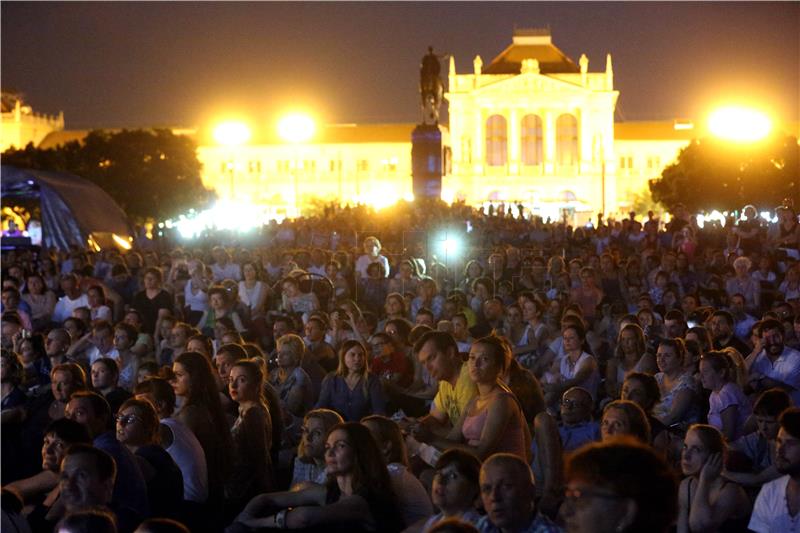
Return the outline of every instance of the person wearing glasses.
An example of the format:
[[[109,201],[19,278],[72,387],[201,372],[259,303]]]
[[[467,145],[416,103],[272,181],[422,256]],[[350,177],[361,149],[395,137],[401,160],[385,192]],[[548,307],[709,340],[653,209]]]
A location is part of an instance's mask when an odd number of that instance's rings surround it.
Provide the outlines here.
[[[122,404],[115,418],[117,440],[124,445],[134,454],[147,486],[147,493],[152,516],[176,518],[180,510],[184,492],[183,477],[180,469],[170,455],[160,444],[158,415],[153,404],[146,400],[131,398]]]
[[[143,517],[149,516],[149,505],[145,480],[132,452],[116,439],[113,424],[114,420],[108,402],[98,393],[86,391],[74,392],[65,408],[65,417],[83,425],[89,432],[94,447],[107,453],[115,460],[117,471],[112,498],[112,504],[130,508]]]
[[[413,366],[408,358],[401,352],[395,350],[390,336],[382,331],[372,336],[370,340],[370,346],[372,350],[372,354],[371,369],[374,374],[379,376],[384,383],[389,383],[398,387],[403,388],[408,387],[411,383],[413,379]]]
[[[569,457],[567,464],[565,499],[561,511],[568,533],[631,533],[636,532],[663,533],[671,529],[677,514],[677,481],[668,464],[650,447],[631,437],[621,437],[609,441],[585,446]]]

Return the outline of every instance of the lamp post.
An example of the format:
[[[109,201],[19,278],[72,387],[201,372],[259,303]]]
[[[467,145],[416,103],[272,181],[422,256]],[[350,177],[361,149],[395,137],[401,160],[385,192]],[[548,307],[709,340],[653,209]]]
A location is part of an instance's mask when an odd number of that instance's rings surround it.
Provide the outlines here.
[[[249,127],[245,123],[236,121],[230,121],[221,123],[215,127],[213,135],[215,140],[221,145],[227,146],[231,156],[231,160],[226,164],[226,168],[230,171],[230,191],[229,193],[231,202],[235,199],[235,176],[236,166],[235,155],[236,147],[240,146],[248,142],[251,136],[251,132]]]
[[[278,133],[283,140],[296,146],[306,142],[313,137],[316,127],[314,121],[310,116],[303,114],[291,114],[283,117],[278,124]],[[292,169],[294,195],[294,206],[295,214],[299,215],[300,211],[299,198],[299,188],[298,167],[301,163],[300,153],[298,148],[296,148],[295,164]]]

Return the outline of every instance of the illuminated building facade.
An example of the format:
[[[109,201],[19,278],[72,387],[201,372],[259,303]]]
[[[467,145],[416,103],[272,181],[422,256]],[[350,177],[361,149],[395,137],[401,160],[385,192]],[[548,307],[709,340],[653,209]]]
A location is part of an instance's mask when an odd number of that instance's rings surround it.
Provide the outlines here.
[[[64,130],[64,118],[61,112],[57,117],[34,113],[31,107],[23,104],[18,96],[8,93],[2,93],[2,110],[0,140],[0,153],[12,147],[17,148],[24,148],[27,144],[32,142],[37,147],[45,137],[52,132]]]
[[[447,149],[442,196],[447,201],[462,200],[474,205],[495,202],[521,203],[532,212],[555,218],[565,214],[587,220],[594,212],[618,213],[630,208],[634,197],[647,195],[647,186],[694,136],[690,124],[675,122],[613,123],[619,93],[614,87],[611,55],[606,56],[603,70],[589,73],[589,59],[583,54],[576,64],[552,43],[549,30],[516,30],[511,44],[486,66],[478,55],[473,61],[473,72],[457,74],[454,59],[450,58],[446,98],[449,108],[449,125],[444,128]],[[415,124],[323,126],[307,143],[288,143],[276,135],[254,139],[244,146],[221,146],[199,140],[199,156],[204,166],[204,183],[224,197],[286,206],[287,215],[316,199],[338,199],[343,203],[363,202],[382,207],[411,194],[411,133]]]

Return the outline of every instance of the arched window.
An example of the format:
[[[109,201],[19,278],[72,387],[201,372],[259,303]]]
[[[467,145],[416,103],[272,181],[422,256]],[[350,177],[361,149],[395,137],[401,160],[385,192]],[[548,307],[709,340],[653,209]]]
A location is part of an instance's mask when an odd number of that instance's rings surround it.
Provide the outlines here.
[[[530,166],[542,164],[543,158],[543,134],[542,119],[536,115],[527,115],[523,117],[521,124],[521,148],[522,164]]]
[[[486,122],[486,161],[489,166],[502,166],[506,164],[507,160],[507,121],[502,115],[491,115]]]
[[[556,123],[556,159],[559,166],[572,166],[577,165],[579,159],[578,146],[578,130],[577,119],[573,115],[567,114],[563,114],[558,117]]]

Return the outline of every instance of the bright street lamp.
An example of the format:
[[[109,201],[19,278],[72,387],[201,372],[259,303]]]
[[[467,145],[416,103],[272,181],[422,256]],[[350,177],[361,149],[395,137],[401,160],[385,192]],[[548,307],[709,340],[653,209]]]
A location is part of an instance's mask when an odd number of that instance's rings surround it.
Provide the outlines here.
[[[251,135],[250,129],[245,123],[233,121],[220,123],[214,130],[213,135],[215,140],[220,144],[228,146],[237,146],[245,143],[250,139]]]
[[[723,107],[712,112],[708,119],[708,127],[711,133],[720,138],[736,142],[753,142],[761,140],[771,132],[772,124],[768,116],[758,110],[742,107]]]
[[[305,142],[311,139],[316,129],[314,121],[310,116],[302,114],[291,114],[282,118],[278,124],[278,130],[280,137],[286,141],[294,143]]]

